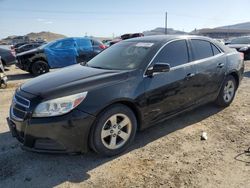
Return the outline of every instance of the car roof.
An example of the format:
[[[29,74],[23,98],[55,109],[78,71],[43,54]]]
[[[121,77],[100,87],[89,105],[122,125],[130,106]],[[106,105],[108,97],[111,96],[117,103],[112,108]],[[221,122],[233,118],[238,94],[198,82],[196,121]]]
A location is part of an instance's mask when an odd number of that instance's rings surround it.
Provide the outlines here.
[[[178,39],[200,39],[212,41],[213,40],[207,37],[192,35],[153,35],[152,36],[136,37],[138,38],[127,39],[126,41],[144,42],[150,42],[148,41],[153,42],[165,42]]]
[[[228,47],[223,44],[222,44],[218,41],[215,40],[208,37],[192,35],[151,35],[153,36],[148,36],[140,37],[124,40],[123,40],[124,42],[128,41],[135,42],[148,42],[157,43],[163,45],[163,44],[173,40],[182,39],[196,39],[205,40],[210,42],[214,44],[218,47],[224,52],[230,52],[234,49],[232,49]]]

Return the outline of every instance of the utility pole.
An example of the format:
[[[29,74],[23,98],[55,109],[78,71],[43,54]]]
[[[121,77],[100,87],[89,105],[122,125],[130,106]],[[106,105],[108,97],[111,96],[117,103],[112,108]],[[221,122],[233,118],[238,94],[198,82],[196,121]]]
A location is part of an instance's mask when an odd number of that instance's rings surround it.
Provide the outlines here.
[[[167,35],[167,26],[168,22],[167,24],[168,20],[168,13],[166,11],[165,16],[165,35]]]

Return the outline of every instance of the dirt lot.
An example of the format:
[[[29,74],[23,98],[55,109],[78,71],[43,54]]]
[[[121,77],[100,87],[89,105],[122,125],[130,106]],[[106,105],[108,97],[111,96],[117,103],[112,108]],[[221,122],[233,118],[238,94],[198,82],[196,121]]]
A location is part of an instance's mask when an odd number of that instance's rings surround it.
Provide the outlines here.
[[[93,153],[73,156],[67,155],[51,155],[32,153],[21,150],[17,141],[11,137],[5,120],[8,115],[8,111],[12,95],[17,85],[31,78],[29,75],[13,67],[7,72],[11,81],[8,89],[0,90],[0,187],[212,187],[250,187],[250,155],[243,152],[250,147],[250,62],[246,62],[246,70],[245,75],[234,102],[231,106],[225,109],[220,109],[210,104],[197,109],[167,121],[160,125],[148,129],[142,132],[138,133],[134,144],[127,153],[113,158],[102,158],[97,156]],[[208,132],[208,140],[204,141],[199,140],[202,131]]]

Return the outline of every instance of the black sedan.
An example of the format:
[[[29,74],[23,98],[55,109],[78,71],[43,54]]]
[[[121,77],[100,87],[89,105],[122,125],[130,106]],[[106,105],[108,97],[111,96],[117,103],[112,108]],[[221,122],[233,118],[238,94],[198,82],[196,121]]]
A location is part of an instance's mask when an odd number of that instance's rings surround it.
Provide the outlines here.
[[[228,107],[233,100],[242,78],[244,70],[244,63],[240,53],[208,38],[191,36],[153,36],[126,40],[112,46],[95,57],[84,66],[80,64],[40,76],[24,84],[16,90],[10,110],[10,115],[8,119],[8,124],[12,133],[22,144],[24,149],[40,152],[86,152],[89,148],[102,155],[109,156],[118,154],[126,150],[133,141],[137,131],[156,124],[180,113],[211,101],[222,107]]]
[[[18,53],[19,53],[31,50],[36,48],[44,44],[45,43],[28,43],[30,44],[25,44],[15,49],[15,52]]]
[[[8,49],[0,48],[0,55],[2,60],[3,66],[10,66],[16,63],[16,59],[15,54],[14,52]]]

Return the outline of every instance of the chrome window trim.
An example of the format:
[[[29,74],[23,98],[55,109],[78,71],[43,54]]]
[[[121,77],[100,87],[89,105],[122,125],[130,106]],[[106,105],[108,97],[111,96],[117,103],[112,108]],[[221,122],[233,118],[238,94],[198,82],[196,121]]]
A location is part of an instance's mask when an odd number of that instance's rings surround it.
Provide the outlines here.
[[[187,63],[173,67],[170,68],[170,71],[173,70],[183,67],[188,66],[192,64],[194,65],[195,64],[202,63],[200,62],[205,61],[222,56],[226,53],[220,49],[222,48],[219,48],[216,44],[211,41],[205,39],[193,38],[195,39],[190,38],[186,39],[187,38],[183,38],[181,39],[176,39],[169,41],[162,46],[157,52],[151,60],[147,66],[143,74],[143,78],[147,77],[149,77],[145,74],[148,69],[156,57],[165,46],[172,42],[178,41],[181,40],[185,40],[187,44],[189,42],[186,40],[202,40],[208,42],[209,42],[215,46],[220,52],[219,54],[215,55],[214,55],[210,57],[205,58],[193,61],[191,61]],[[189,48],[188,45],[187,48]]]
[[[183,38],[179,39],[174,39],[167,42],[158,50],[149,63],[144,71],[143,75],[143,79],[145,77],[149,77],[145,74],[148,69],[153,62],[156,57],[160,52],[163,48],[172,42],[178,41],[181,40],[185,40],[186,44],[187,43],[187,39],[186,38]]]

